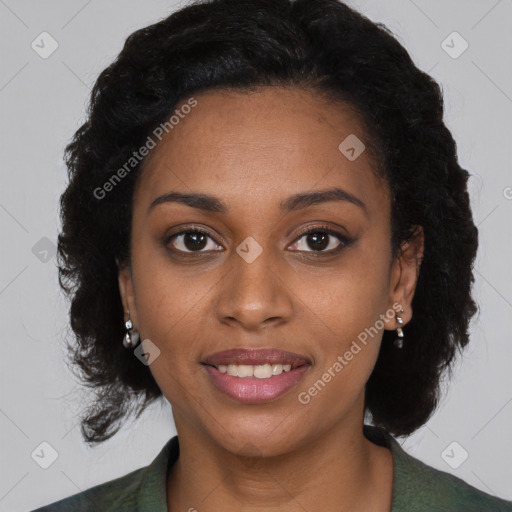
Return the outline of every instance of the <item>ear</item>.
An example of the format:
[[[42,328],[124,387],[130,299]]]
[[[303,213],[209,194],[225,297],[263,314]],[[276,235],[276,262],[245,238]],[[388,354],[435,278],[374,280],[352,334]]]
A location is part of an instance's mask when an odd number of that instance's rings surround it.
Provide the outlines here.
[[[390,301],[387,307],[394,310],[403,320],[403,325],[406,325],[413,317],[412,302],[417,283],[424,252],[424,234],[422,226],[416,226],[411,240],[402,244],[399,254],[393,263],[390,282]],[[396,316],[385,321],[386,325],[386,329],[393,330],[399,326],[396,321]],[[400,314],[400,308],[403,308],[404,313]]]
[[[116,258],[116,262],[119,270],[118,277],[119,289],[124,312],[124,321],[128,320],[128,310],[135,330],[138,330],[137,312],[135,305],[133,285],[131,270],[131,267],[127,264],[121,264]]]

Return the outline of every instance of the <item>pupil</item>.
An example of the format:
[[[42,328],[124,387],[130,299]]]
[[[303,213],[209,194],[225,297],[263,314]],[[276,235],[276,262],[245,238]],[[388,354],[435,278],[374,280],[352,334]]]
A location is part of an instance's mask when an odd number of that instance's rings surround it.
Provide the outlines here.
[[[186,233],[184,239],[184,243],[188,250],[200,250],[204,248],[206,244],[206,235],[202,233]]]
[[[324,233],[315,233],[308,235],[308,243],[312,240],[313,240],[313,244],[309,246],[314,249],[320,250],[325,249],[328,245],[328,234]],[[318,242],[320,238],[320,245]]]
[[[197,232],[195,233],[189,233],[185,234],[184,241],[185,246],[190,250],[200,250],[204,248],[206,244],[206,235]],[[328,245],[328,235],[325,233],[314,233],[307,236],[309,246],[313,249],[318,250],[325,249]]]

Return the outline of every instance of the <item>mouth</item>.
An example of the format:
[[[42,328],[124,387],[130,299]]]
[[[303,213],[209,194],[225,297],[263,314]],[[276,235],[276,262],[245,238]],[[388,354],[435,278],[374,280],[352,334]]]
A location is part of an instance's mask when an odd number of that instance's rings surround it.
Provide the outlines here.
[[[307,357],[299,354],[275,349],[232,349],[215,353],[206,357],[202,364],[214,367],[221,372],[233,376],[246,377],[267,378],[287,372],[311,363]]]
[[[215,387],[236,401],[246,403],[260,403],[272,401],[285,393],[295,386],[312,365],[311,361],[307,357],[294,353],[273,349],[232,349],[210,355],[201,363],[205,369]]]
[[[231,364],[227,365],[210,365],[220,372],[234,377],[245,378],[253,377],[263,379],[279,375],[285,372],[288,372],[303,365],[292,367],[291,364],[266,364],[252,365]]]

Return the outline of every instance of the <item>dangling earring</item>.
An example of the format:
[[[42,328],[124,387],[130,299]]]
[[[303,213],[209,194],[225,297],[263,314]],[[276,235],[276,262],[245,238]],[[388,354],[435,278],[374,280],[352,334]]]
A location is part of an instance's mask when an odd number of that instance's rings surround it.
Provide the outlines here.
[[[133,325],[130,316],[129,309],[128,311],[128,319],[125,323],[125,327],[127,331],[123,339],[123,346],[126,348],[132,348],[136,346],[138,342],[140,337],[137,331],[132,332],[133,330]]]
[[[396,318],[397,322],[399,325],[396,330],[397,332],[397,337],[394,341],[394,346],[395,346],[400,349],[403,347],[403,342],[404,334],[401,325],[403,325],[403,319],[399,316],[397,314]],[[404,309],[402,308],[401,307],[400,314],[404,314]]]

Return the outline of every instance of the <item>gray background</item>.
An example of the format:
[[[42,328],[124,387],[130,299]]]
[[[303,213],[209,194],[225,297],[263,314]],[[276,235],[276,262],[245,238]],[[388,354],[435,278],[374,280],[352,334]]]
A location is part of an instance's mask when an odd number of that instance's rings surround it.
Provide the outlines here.
[[[150,407],[138,422],[129,424],[111,440],[91,450],[81,441],[77,416],[85,396],[65,364],[61,345],[67,332],[67,304],[58,289],[54,254],[58,223],[58,198],[66,183],[66,171],[62,161],[63,147],[83,120],[89,91],[99,72],[115,58],[130,32],[161,19],[180,5],[169,0],[88,0],[0,0],[0,36],[2,56],[0,75],[1,184],[0,193],[0,321],[2,336],[0,427],[1,441],[0,510],[12,512],[28,510],[122,475],[149,463],[175,431],[168,402]],[[476,224],[480,228],[481,245],[476,266],[476,296],[482,311],[472,322],[472,342],[457,364],[450,387],[445,387],[443,402],[429,422],[403,443],[408,452],[430,465],[456,475],[479,489],[512,500],[511,442],[512,406],[511,347],[512,319],[512,230],[511,115],[512,111],[511,32],[512,4],[511,0],[391,0],[358,0],[350,3],[373,20],[385,23],[408,50],[416,64],[442,84],[446,103],[446,121],[458,144],[460,164],[471,172],[470,188]],[[470,44],[467,50],[455,59],[446,53],[441,43],[455,30]],[[45,30],[58,42],[58,49],[45,60],[30,46]],[[47,469],[40,468],[52,454],[43,442],[48,442],[59,455]],[[447,38],[453,53],[462,49],[460,40]],[[463,463],[464,450],[470,455]]]

